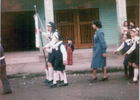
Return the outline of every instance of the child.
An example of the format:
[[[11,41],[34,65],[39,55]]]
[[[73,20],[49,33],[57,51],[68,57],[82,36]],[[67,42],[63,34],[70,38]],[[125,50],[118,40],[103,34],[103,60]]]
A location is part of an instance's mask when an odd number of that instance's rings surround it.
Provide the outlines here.
[[[132,42],[134,42],[132,47],[123,55],[126,56],[132,52],[136,51],[135,55],[132,56],[137,58],[135,59],[134,64],[134,75],[133,80],[129,83],[137,83],[138,82],[139,68],[139,37],[136,35],[140,35],[137,33],[139,32],[139,28],[135,29],[137,30],[133,29],[131,30],[133,31],[132,34],[134,34],[135,38],[134,36],[134,41]]]
[[[130,33],[128,32],[127,31],[126,38],[126,39],[117,50],[112,53],[116,54],[114,53],[118,52],[124,48],[125,52],[126,52],[130,49],[132,45]],[[129,64],[129,76],[132,76],[131,73],[130,69],[132,69],[132,66],[131,65],[133,64],[129,63],[130,59],[131,54],[129,55],[128,55],[124,58],[124,62],[123,63],[125,72],[123,76],[123,77],[127,77],[128,76],[127,71],[127,65]]]
[[[50,43],[51,44],[51,48],[55,43],[55,35],[57,34],[57,30],[55,24],[52,22],[48,22],[47,26],[48,28],[48,32],[46,33],[41,31],[41,30],[40,28],[39,32],[46,37],[49,37],[49,35],[52,39]],[[45,82],[46,83],[48,84],[53,82],[53,64],[52,66],[54,59],[54,51],[52,48],[51,52],[51,56],[50,56],[47,64],[48,66],[49,77],[49,81]]]
[[[130,25],[129,28],[131,29],[135,28],[134,22],[132,21],[130,21]]]
[[[74,46],[72,42],[72,38],[68,38],[67,41],[68,39],[68,44],[66,45],[67,55],[67,63],[68,65],[72,65],[73,63],[73,56]]]
[[[42,48],[42,49],[47,51],[49,54],[48,62],[51,62],[54,60],[51,61],[52,57],[51,59],[52,52],[52,48],[51,43],[52,38],[50,37],[48,37],[47,40],[48,43],[43,47]],[[54,74],[52,74],[48,71],[46,66],[45,66],[46,80],[45,79],[44,83],[49,83],[47,82],[52,81],[52,75]],[[50,69],[49,67],[48,69]]]
[[[68,86],[68,84],[66,74],[64,70],[65,70],[66,61],[67,59],[67,55],[65,47],[62,41],[62,37],[61,34],[57,33],[59,34],[55,35],[55,39],[56,43],[53,47],[55,50],[55,57],[53,71],[54,69],[54,78],[53,83],[49,85],[49,87],[53,88],[51,87],[56,87],[57,85],[58,74],[57,71],[61,71],[62,74],[64,78],[64,83],[63,83],[60,85],[58,86]]]

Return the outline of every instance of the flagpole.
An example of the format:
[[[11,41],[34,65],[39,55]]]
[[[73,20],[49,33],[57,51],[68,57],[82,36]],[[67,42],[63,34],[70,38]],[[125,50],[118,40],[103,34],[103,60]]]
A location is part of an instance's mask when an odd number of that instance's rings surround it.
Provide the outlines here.
[[[48,71],[48,66],[47,66],[46,56],[45,56],[45,51],[43,49],[44,59],[45,59],[45,65]],[[37,14],[37,16],[39,18],[39,16],[37,12],[36,5],[34,5],[34,8],[35,8],[35,12]],[[41,43],[43,48],[43,40],[42,40],[42,37],[41,34],[39,34],[40,35]],[[43,27],[43,29],[45,28]],[[41,20],[40,20],[41,21]],[[39,24],[38,24],[39,25]],[[43,26],[43,25],[42,25]],[[39,26],[38,26],[39,27]]]

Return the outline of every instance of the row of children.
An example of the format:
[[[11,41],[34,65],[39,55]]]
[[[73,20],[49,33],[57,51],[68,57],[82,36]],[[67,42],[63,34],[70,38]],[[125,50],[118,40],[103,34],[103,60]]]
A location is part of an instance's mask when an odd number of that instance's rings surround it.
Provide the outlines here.
[[[122,40],[123,42],[126,38],[127,31],[128,32],[130,32],[131,29],[135,28],[134,22],[132,21],[129,22],[129,26],[127,21],[124,21],[123,26],[121,31],[122,35]]]
[[[48,87],[56,87],[58,83],[59,84],[61,84],[58,86],[62,87],[60,86],[68,86],[67,78],[65,70],[65,66],[67,63],[68,61],[68,64],[72,65],[73,64],[73,60],[72,58],[74,57],[72,57],[74,49],[74,45],[72,43],[72,39],[70,38],[68,38],[68,43],[66,47],[65,49],[65,47],[62,40],[62,35],[58,32],[54,23],[53,22],[49,22],[47,26],[48,30],[48,33],[42,32],[40,29],[40,33],[46,37],[47,37],[47,41],[48,43],[43,47],[42,48],[42,49],[47,51],[49,54],[48,62],[46,66],[45,65],[46,79],[44,82],[47,83],[45,84],[50,86]],[[67,53],[66,51],[67,48]]]
[[[129,31],[127,31],[126,35],[126,39],[122,42],[121,46],[115,51],[114,50],[114,55],[117,51],[118,52],[124,48],[125,52],[124,57],[124,61],[123,63],[125,72],[123,76],[124,77],[128,78],[132,81],[129,82],[133,83],[137,83],[138,82],[138,78],[139,70],[138,71],[139,67],[139,28],[134,28],[130,29]],[[129,76],[127,73],[127,66],[129,66]]]

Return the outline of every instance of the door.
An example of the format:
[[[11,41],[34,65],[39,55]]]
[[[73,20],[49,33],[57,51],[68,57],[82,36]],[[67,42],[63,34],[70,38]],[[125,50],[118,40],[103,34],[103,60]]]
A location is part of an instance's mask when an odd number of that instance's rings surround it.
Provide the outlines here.
[[[135,25],[135,27],[139,27],[139,6],[127,6],[127,20],[128,22],[133,21]]]
[[[69,38],[69,37],[73,39],[74,40],[72,40],[75,47],[76,48],[92,48],[93,46],[93,35],[95,31],[92,28],[92,21],[98,19],[99,19],[99,9],[97,8],[94,8],[90,9],[80,9],[64,10],[58,10],[54,11],[54,21],[56,25],[58,30],[62,35],[64,44],[66,45],[67,43],[67,38]]]

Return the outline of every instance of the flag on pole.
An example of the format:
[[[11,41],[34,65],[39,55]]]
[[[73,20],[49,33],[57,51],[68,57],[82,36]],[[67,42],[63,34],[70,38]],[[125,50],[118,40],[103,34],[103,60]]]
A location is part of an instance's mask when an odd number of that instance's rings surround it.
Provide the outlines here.
[[[39,43],[40,40],[39,35],[40,37],[39,30],[39,26],[38,15],[36,14],[34,15],[35,25],[35,38],[36,44],[36,48],[39,48],[40,46],[40,41]]]

